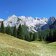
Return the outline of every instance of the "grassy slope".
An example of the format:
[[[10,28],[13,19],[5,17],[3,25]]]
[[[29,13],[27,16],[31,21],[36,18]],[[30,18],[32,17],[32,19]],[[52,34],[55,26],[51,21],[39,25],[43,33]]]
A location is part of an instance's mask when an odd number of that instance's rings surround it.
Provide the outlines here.
[[[56,56],[56,42],[48,44],[43,43],[39,42],[29,42],[15,38],[15,37],[5,34],[0,33],[0,56]]]

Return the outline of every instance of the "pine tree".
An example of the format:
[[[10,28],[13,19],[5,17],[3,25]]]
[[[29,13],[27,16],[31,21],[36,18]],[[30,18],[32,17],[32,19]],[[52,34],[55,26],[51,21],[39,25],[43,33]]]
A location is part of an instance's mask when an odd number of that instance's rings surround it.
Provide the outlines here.
[[[4,33],[4,25],[2,20],[1,27],[1,32]]]
[[[20,24],[17,30],[17,38],[18,38],[22,39],[23,35],[22,37],[22,29],[21,24]]]
[[[42,39],[41,40],[42,35],[41,37],[41,31],[38,31],[38,40],[41,41]]]
[[[56,41],[56,29],[54,29],[53,34],[53,40]]]
[[[33,41],[40,39],[38,37],[38,32],[34,32],[33,35]]]
[[[33,37],[33,33],[31,32],[29,32],[30,36],[30,39],[28,40],[33,41],[34,40]]]
[[[12,35],[11,29],[12,28],[8,25],[5,30],[6,33],[10,35]]]
[[[28,39],[28,34],[29,36],[28,31],[27,29],[29,28],[25,25],[20,26],[22,27],[22,34],[24,41],[25,39],[26,34],[27,36]]]
[[[17,34],[16,27],[15,25],[13,28],[13,36],[16,37],[18,36],[15,34]]]

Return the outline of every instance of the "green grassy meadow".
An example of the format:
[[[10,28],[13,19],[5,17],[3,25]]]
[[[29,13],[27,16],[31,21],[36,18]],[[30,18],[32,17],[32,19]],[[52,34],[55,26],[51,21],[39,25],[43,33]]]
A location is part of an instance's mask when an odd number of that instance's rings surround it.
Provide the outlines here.
[[[28,41],[21,40],[9,35],[0,33],[0,56],[56,56],[56,42],[49,43],[49,44],[42,42],[35,41],[31,42],[26,42]]]

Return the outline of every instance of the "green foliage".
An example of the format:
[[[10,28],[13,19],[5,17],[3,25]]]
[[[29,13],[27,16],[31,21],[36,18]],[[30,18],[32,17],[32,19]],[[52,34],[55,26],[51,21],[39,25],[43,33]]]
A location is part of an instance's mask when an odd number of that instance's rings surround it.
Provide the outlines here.
[[[39,31],[38,33],[38,37],[36,38],[39,38],[39,41],[51,42],[52,42],[56,41],[56,29],[46,29],[48,30]]]
[[[5,28],[5,32],[10,35],[12,35],[11,28],[9,25]]]
[[[25,25],[19,25],[18,29],[16,29],[16,26],[12,27],[9,26],[9,25],[6,27],[4,27],[3,21],[1,24],[1,28],[0,29],[3,34],[4,32],[8,34],[16,37],[27,41],[40,41],[51,42],[56,41],[56,29],[50,29],[44,30],[40,30],[37,32],[32,32],[28,31],[28,27]]]
[[[13,29],[13,36],[16,37],[17,37],[17,33],[16,26],[14,26]]]
[[[17,30],[17,38],[18,38],[22,39],[23,37],[22,30],[22,26],[20,24]]]
[[[27,29],[29,28],[25,25],[19,25],[17,32],[17,38],[23,39],[29,41],[30,41],[30,35]]]
[[[39,40],[38,36],[38,32],[34,32],[33,35],[33,41],[36,41],[34,40],[38,41]]]
[[[25,40],[29,41],[33,41],[34,40],[33,37],[33,33],[32,32],[28,32],[26,36],[25,34]]]
[[[33,38],[33,33],[32,32],[28,33],[30,34],[30,41],[31,41],[35,40]]]
[[[1,27],[1,32],[4,33],[4,25],[2,20]]]

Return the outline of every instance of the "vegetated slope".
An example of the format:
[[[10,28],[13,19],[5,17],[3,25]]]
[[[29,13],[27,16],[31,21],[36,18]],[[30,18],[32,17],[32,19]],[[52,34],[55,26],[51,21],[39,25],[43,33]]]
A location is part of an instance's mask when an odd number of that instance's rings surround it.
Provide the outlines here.
[[[47,44],[42,42],[29,42],[15,38],[15,37],[5,34],[0,33],[0,56],[56,56],[56,42],[51,43]]]

